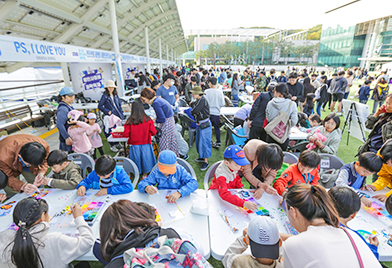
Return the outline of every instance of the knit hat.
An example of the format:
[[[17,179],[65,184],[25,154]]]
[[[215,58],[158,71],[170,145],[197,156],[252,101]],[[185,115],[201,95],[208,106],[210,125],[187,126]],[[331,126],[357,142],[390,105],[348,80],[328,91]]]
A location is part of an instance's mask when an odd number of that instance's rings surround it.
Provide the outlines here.
[[[176,173],[176,167],[177,159],[176,155],[173,151],[167,150],[162,150],[158,157],[158,167],[160,172],[165,173],[172,174]]]
[[[206,94],[202,91],[201,87],[197,86],[195,86],[190,92],[193,94],[197,95],[197,94],[201,95]]]
[[[88,119],[97,119],[97,117],[95,113],[88,113],[87,118]]]
[[[267,258],[277,260],[279,257],[279,245],[280,239],[279,232],[278,228],[276,224],[272,219],[267,216],[257,216],[250,221],[248,227],[247,233],[249,237],[251,251],[252,255],[256,258]]]
[[[251,163],[246,159],[244,151],[238,146],[236,145],[230,145],[225,149],[224,154],[223,153],[224,158],[232,159],[235,163],[241,166],[249,165]]]

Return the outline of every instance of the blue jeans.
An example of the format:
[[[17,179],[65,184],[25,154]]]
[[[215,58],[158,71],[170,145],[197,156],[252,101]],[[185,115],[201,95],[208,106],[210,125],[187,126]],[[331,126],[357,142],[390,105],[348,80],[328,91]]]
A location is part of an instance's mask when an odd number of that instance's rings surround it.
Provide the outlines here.
[[[236,95],[232,95],[233,99],[232,104],[233,102],[234,107],[238,107],[238,101],[239,99],[238,94]]]
[[[350,92],[346,92],[348,93],[344,93],[344,99],[347,99],[349,95]]]
[[[323,104],[324,103],[322,103],[318,101],[317,102],[317,106],[316,111],[319,116],[321,116],[321,108]]]

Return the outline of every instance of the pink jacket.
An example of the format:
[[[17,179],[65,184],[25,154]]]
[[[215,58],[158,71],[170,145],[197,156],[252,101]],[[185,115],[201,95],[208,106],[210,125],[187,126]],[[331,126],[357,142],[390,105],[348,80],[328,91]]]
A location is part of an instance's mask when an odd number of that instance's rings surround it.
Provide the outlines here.
[[[101,134],[101,129],[99,125],[96,122],[93,126],[89,125],[90,127],[88,131],[87,130],[88,137],[91,143],[93,148],[98,148],[103,146],[102,140],[99,134],[100,132]],[[98,132],[94,132],[94,130],[98,130]]]
[[[91,150],[92,146],[92,145],[88,137],[86,132],[89,131],[90,127],[88,124],[80,121],[78,121],[76,125],[80,127],[78,128],[74,128],[70,127],[68,130],[68,134],[69,134],[73,141],[72,148],[73,146],[73,151],[76,153],[85,153]]]

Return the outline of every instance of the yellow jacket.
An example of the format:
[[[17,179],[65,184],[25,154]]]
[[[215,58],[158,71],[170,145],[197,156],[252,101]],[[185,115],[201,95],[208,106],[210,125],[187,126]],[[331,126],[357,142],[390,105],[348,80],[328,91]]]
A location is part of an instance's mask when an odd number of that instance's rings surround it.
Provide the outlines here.
[[[372,185],[376,188],[377,192],[379,190],[385,189],[383,188],[387,187],[391,189],[392,189],[392,167],[391,167],[387,164],[384,163],[381,169],[377,174],[378,175],[378,179],[373,183],[370,185]],[[391,190],[385,194],[388,198],[392,193],[392,190]],[[380,154],[380,149],[377,153],[377,155],[379,155],[382,159],[382,157]]]

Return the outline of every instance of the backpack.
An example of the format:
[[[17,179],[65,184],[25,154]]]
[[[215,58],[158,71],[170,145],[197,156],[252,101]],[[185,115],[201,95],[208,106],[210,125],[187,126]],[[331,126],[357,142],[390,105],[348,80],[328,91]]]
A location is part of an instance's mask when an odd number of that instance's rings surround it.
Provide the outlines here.
[[[389,92],[389,85],[386,86],[386,87],[382,89],[380,94],[378,98],[378,100],[382,101],[385,100]],[[379,87],[378,85],[376,90],[378,91],[378,87]]]
[[[125,264],[123,268],[148,268],[156,267],[169,268],[173,267],[198,268],[213,268],[198,251],[194,245],[190,242],[175,238],[168,239],[166,235],[158,238],[158,248],[150,248],[140,249],[132,248],[126,251],[123,256]]]
[[[270,84],[273,83],[274,84],[278,84],[278,82],[275,75],[271,75],[270,78]]]
[[[270,122],[266,125],[264,129],[267,134],[277,142],[282,145],[287,139],[290,133],[291,125],[289,114],[292,103],[292,101],[291,100],[287,112],[280,110],[277,116]]]

